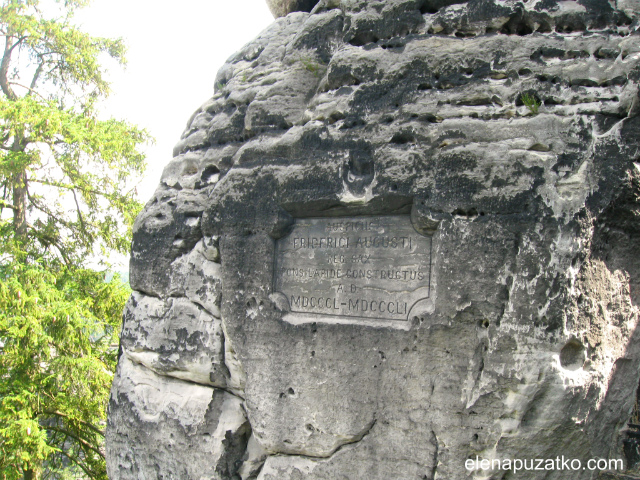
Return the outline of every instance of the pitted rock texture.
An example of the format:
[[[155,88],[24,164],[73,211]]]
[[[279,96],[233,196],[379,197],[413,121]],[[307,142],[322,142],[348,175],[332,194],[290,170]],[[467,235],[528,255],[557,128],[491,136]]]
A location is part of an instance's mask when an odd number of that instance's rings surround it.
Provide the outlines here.
[[[635,1],[580,1],[321,0],[310,13],[296,12],[279,19],[219,69],[214,96],[195,111],[163,174],[160,186],[135,223],[130,278],[134,292],[125,313],[120,361],[112,391],[107,432],[107,459],[110,478],[429,480],[506,479],[504,471],[466,470],[466,459],[620,458],[640,376],[640,98],[640,4]],[[274,291],[274,247],[296,218],[408,214],[416,227],[432,235],[432,303],[401,326],[323,321],[290,322]],[[520,471],[517,479],[567,479],[567,471]],[[570,472],[573,480],[596,479],[599,472],[584,470]]]

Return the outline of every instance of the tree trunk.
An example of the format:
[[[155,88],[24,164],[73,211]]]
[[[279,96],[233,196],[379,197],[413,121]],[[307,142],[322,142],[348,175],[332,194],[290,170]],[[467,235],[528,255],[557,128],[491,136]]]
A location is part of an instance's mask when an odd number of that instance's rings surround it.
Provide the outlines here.
[[[21,243],[25,243],[27,236],[26,205],[27,203],[27,177],[25,168],[21,167],[19,171],[13,174],[12,182],[13,192],[13,222],[15,239]],[[14,101],[18,98],[12,89],[8,80],[8,74],[13,50],[20,42],[12,45],[14,37],[10,35],[6,35],[4,52],[0,64],[0,88],[9,100]],[[13,140],[13,144],[11,148],[12,152],[24,152],[26,146],[24,135],[20,132],[16,132]]]
[[[14,174],[12,181],[13,185],[13,204],[14,208],[13,213],[13,222],[15,239],[22,243],[26,242],[27,232],[26,207],[27,193],[27,186],[26,184],[27,178],[25,169]]]

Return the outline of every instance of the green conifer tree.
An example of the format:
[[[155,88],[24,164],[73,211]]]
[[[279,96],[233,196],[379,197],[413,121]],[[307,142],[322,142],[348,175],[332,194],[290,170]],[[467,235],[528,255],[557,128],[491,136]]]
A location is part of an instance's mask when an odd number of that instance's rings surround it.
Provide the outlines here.
[[[142,173],[145,161],[139,147],[149,139],[147,133],[123,121],[98,119],[95,105],[110,92],[100,61],[104,55],[124,63],[123,41],[92,37],[73,26],[73,15],[87,0],[0,0],[0,34],[3,40],[0,68],[0,479],[73,478],[106,479],[103,432],[108,394],[116,359],[117,335],[127,288],[116,279],[105,283],[104,273],[88,268],[88,262],[113,251],[128,251],[131,225],[141,206],[134,198],[132,179]]]

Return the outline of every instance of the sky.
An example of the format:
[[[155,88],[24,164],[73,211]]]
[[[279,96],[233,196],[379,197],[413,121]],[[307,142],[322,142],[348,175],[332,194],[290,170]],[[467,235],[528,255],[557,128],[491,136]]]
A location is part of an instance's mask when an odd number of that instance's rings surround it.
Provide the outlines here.
[[[146,148],[148,168],[145,176],[138,188],[140,199],[145,204],[157,186],[164,166],[171,160],[173,147],[178,141],[191,114],[212,95],[216,74],[227,58],[256,36],[274,20],[268,9],[266,0],[182,0],[178,2],[143,0],[93,0],[92,4],[76,13],[76,23],[93,36],[122,37],[128,46],[127,65],[124,70],[116,64],[106,62],[113,94],[101,105],[101,116],[126,120],[148,130],[156,140],[155,144]]]

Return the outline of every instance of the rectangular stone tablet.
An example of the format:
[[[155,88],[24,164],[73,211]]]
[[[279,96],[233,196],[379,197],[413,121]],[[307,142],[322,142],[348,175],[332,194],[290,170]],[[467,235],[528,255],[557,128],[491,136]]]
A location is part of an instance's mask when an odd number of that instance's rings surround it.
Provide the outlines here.
[[[408,320],[413,306],[418,302],[429,297],[431,269],[431,237],[420,234],[413,227],[408,215],[397,216],[312,218],[296,219],[290,234],[277,240],[274,267],[274,290],[286,297],[289,311],[306,315],[323,316],[387,320]]]

